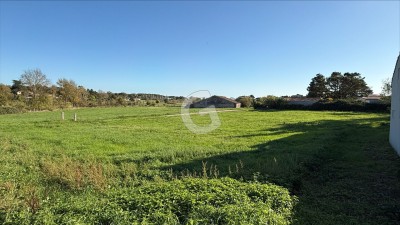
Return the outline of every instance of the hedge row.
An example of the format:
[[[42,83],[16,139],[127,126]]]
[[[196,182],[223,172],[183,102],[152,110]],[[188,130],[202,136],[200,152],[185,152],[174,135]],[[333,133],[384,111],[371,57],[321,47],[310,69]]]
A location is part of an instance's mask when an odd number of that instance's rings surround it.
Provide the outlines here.
[[[308,106],[301,105],[297,104],[289,104],[285,101],[281,100],[278,100],[275,102],[267,104],[260,102],[254,105],[254,109],[269,109],[292,110],[311,110],[322,111],[326,110],[333,111],[346,111],[369,112],[390,112],[390,108],[391,104],[382,102],[378,104],[363,103],[365,102],[346,100],[339,100],[328,102],[321,101]]]

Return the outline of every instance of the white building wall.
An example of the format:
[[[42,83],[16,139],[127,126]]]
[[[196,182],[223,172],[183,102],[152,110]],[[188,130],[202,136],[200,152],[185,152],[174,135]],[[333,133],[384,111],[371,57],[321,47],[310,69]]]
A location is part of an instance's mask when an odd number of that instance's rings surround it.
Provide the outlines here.
[[[391,108],[391,113],[390,134],[390,142],[393,147],[397,152],[400,156],[400,56],[399,54],[395,68],[392,80],[392,87]]]

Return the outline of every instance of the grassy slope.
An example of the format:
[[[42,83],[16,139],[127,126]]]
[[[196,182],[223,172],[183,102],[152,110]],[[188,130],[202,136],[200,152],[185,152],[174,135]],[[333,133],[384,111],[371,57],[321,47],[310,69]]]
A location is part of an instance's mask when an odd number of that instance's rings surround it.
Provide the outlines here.
[[[266,112],[246,111],[219,113],[222,125],[217,131],[203,135],[195,135],[186,129],[179,116],[164,116],[180,113],[178,108],[105,108],[66,111],[66,117],[71,119],[74,112],[78,113],[79,122],[70,120],[60,121],[60,112],[47,112],[0,116],[1,161],[0,182],[3,186],[13,185],[22,190],[24,186],[34,186],[47,192],[56,197],[63,195],[85,195],[85,193],[66,190],[57,183],[50,182],[42,168],[43,162],[62,160],[66,157],[73,160],[93,161],[108,165],[106,169],[111,171],[107,181],[110,188],[117,188],[124,185],[126,167],[133,164],[139,179],[156,179],[167,177],[172,169],[174,176],[195,176],[202,173],[205,164],[210,176],[228,176],[240,179],[275,183],[287,188],[299,198],[295,219],[296,224],[396,224],[400,219],[400,160],[387,143],[388,131],[388,115],[382,114],[293,111],[272,111]],[[12,199],[0,201],[0,207],[7,208],[16,199],[9,196],[3,197]],[[209,122],[207,116],[194,115],[193,119],[200,124]]]

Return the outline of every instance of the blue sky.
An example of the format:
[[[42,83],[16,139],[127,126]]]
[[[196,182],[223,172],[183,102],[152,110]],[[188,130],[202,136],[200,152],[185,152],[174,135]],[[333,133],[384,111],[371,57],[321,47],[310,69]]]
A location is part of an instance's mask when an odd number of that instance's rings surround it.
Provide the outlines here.
[[[399,1],[352,1],[348,2],[322,1],[256,1],[252,2],[238,1],[199,1],[195,2],[175,1],[148,2],[136,1],[58,1],[16,2],[0,1],[0,83],[11,84],[11,80],[18,79],[25,69],[40,68],[55,84],[58,78],[74,79],[80,85],[98,90],[133,93],[143,92],[185,96],[197,90],[208,90],[213,94],[235,97],[252,94],[256,96],[304,94],[311,79],[317,72],[328,76],[333,71],[361,73],[376,93],[380,92],[381,80],[391,77],[400,48]]]

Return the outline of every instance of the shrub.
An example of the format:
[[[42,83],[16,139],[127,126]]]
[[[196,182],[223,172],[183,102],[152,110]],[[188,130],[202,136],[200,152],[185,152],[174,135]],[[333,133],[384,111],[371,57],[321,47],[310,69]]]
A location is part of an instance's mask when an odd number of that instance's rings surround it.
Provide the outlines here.
[[[306,108],[313,110],[323,110],[344,111],[357,111],[362,112],[371,111],[388,112],[389,107],[390,109],[390,104],[385,104],[383,103],[379,104],[375,104],[365,103],[360,101],[354,100],[347,100],[339,99],[341,100],[331,101],[321,101],[314,104]]]
[[[187,178],[180,180],[175,180],[168,182],[154,182],[145,184],[139,187],[115,192],[113,196],[114,201],[125,211],[134,212],[136,222],[144,223],[144,221],[157,224],[272,224],[290,224],[294,202],[294,200],[286,189],[272,184],[246,183],[229,178],[215,179]]]
[[[253,98],[249,96],[241,96],[237,98],[236,101],[241,103],[241,107],[244,107],[242,108],[246,107],[246,108],[254,106],[253,105]]]
[[[287,101],[284,98],[280,97],[270,96],[266,96],[268,97],[257,98],[254,104],[254,108],[259,109],[282,109],[287,105]]]
[[[284,100],[280,98],[275,97],[275,98],[268,97],[266,98],[260,98],[253,107],[256,109],[269,109],[292,110],[312,110],[321,111],[325,110],[334,111],[347,111],[370,112],[390,112],[390,103],[383,102],[378,104],[374,103],[365,103],[360,101],[348,99],[344,99],[334,100],[330,99],[322,100],[318,102],[311,105],[289,104]]]
[[[0,115],[5,114],[12,114],[19,113],[22,112],[18,109],[13,107],[4,106],[0,106]]]

